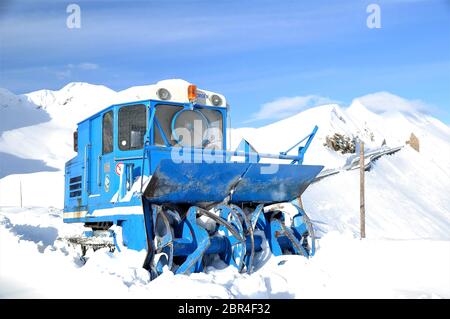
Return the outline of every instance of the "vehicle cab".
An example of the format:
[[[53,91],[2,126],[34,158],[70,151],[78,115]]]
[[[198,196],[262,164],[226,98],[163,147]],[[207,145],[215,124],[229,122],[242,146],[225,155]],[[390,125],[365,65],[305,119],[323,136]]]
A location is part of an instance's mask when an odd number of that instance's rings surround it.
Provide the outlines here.
[[[107,229],[112,225],[127,227],[132,231],[122,232],[129,234],[136,233],[136,238],[123,238],[124,244],[138,250],[145,247],[145,243],[140,235],[143,231],[141,196],[142,192],[161,160],[173,157],[180,150],[187,149],[191,150],[198,149],[225,150],[227,144],[226,131],[228,119],[228,106],[225,97],[221,94],[199,89],[191,83],[181,80],[166,80],[146,87],[145,95],[146,99],[138,101],[114,104],[80,122],[74,135],[74,144],[77,155],[65,164],[65,190],[64,221],[69,223],[80,222],[94,229]]]

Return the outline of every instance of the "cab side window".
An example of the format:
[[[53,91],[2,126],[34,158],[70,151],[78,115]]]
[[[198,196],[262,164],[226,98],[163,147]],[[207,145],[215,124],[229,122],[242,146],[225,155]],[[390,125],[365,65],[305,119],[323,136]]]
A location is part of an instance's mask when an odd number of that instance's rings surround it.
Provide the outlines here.
[[[113,111],[109,111],[103,115],[102,124],[102,154],[107,154],[112,152],[113,150]]]
[[[119,149],[123,151],[129,150],[142,149],[144,144],[144,136],[146,132],[147,126],[146,110],[146,106],[142,104],[126,106],[119,109],[118,120],[119,129],[118,136],[119,140],[118,141]]]

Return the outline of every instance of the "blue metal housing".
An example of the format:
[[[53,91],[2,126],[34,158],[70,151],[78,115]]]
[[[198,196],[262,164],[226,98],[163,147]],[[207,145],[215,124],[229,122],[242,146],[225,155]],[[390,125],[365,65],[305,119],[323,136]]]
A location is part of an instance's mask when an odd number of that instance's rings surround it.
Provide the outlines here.
[[[143,100],[134,102],[112,105],[86,119],[78,124],[77,132],[78,138],[78,149],[77,156],[67,162],[65,166],[65,181],[64,222],[69,223],[94,223],[109,222],[122,227],[124,244],[130,248],[140,250],[146,248],[141,196],[140,190],[129,196],[125,196],[131,189],[131,185],[142,176],[149,176],[155,171],[161,159],[170,159],[172,147],[155,145],[153,130],[161,130],[155,116],[155,110],[158,105],[172,105],[179,106],[185,109],[212,109],[221,113],[223,119],[227,119],[227,108],[221,107],[213,107],[188,103],[175,103],[166,101],[150,100]],[[121,108],[141,104],[146,106],[147,130],[144,138],[147,142],[144,149],[128,150],[124,151],[119,148],[118,139],[118,113]],[[102,153],[102,118],[108,111],[113,111],[113,151],[107,154]],[[223,120],[223,149],[226,145],[226,121]],[[118,165],[124,165],[120,176],[115,172]]]
[[[284,249],[286,238],[292,241],[291,234],[284,226],[263,217],[262,205],[292,201],[300,195],[319,173],[323,167],[314,165],[302,165],[305,152],[318,128],[294,146],[306,141],[306,145],[298,147],[298,155],[288,155],[286,151],[279,154],[259,154],[244,140],[237,151],[226,151],[228,108],[189,103],[180,103],[156,100],[145,100],[135,102],[112,105],[86,119],[78,124],[77,135],[78,152],[76,156],[65,164],[65,190],[64,223],[82,223],[93,229],[108,229],[112,224],[122,227],[122,244],[134,250],[156,249],[153,239],[157,213],[153,205],[181,205],[186,208],[182,224],[173,223],[172,237],[162,237],[161,241],[171,242],[172,255],[189,256],[176,272],[197,271],[202,267],[198,259],[204,253],[225,253],[236,235],[228,225],[222,226],[225,233],[230,232],[228,236],[208,238],[204,230],[192,230],[196,215],[211,203],[228,203],[237,207],[244,204],[259,205],[252,215],[252,224],[263,226],[271,246],[278,251]],[[220,128],[222,134],[221,145],[211,150],[200,147],[183,147],[173,141],[178,139],[177,135],[167,136],[164,124],[157,114],[158,107],[179,107],[170,124],[170,130],[174,130],[175,122],[179,114],[187,110],[212,111],[219,112],[221,120]],[[119,112],[135,105],[145,106],[145,134],[139,136],[141,147],[124,150],[119,141]],[[105,152],[104,117],[112,115],[112,147]],[[274,173],[265,174],[264,169],[272,164],[258,163],[263,158],[288,160],[291,164],[280,164]],[[252,249],[260,249],[262,238],[251,236]],[[242,238],[241,248],[244,252],[249,249],[250,241]],[[234,215],[233,209],[223,208],[222,217]],[[173,154],[179,154],[185,162],[174,161]],[[240,163],[233,162],[235,157],[243,159]],[[160,135],[160,141],[156,143],[156,134]],[[298,229],[305,226],[300,223]],[[279,233],[286,234],[279,238]],[[234,258],[223,256],[229,260]],[[243,233],[249,230],[241,229]]]

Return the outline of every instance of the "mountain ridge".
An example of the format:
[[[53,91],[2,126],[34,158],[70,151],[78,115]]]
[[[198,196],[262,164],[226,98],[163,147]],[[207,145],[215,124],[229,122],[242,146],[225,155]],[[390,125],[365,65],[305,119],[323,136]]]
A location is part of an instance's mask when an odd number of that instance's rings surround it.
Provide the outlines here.
[[[324,147],[327,137],[337,133],[352,138],[362,139],[368,148],[379,147],[384,142],[391,146],[398,146],[408,140],[411,132],[423,140],[431,138],[432,142],[447,151],[448,147],[446,140],[450,140],[450,127],[436,118],[413,109],[409,112],[404,111],[406,100],[399,97],[393,100],[403,103],[400,109],[395,107],[385,112],[375,112],[370,110],[363,103],[365,98],[355,98],[348,107],[332,103],[309,108],[291,116],[257,128],[247,127],[231,129],[232,137],[229,146],[234,150],[242,138],[246,138],[259,151],[272,153],[286,150],[304,136],[310,133],[314,126],[318,125],[319,129],[307,157],[307,163],[319,158],[328,166],[333,166],[343,162],[347,158]],[[140,99],[152,85],[135,86],[119,91],[115,91],[103,85],[80,82],[71,82],[58,90],[39,90],[21,95],[16,95],[4,89],[0,89],[0,105],[11,104],[8,117],[20,119],[23,113],[32,114],[34,120],[20,124],[17,119],[14,126],[9,126],[3,114],[1,121],[0,150],[21,157],[27,156],[18,144],[28,144],[26,138],[18,143],[17,137],[27,135],[33,129],[25,127],[37,125],[36,130],[43,134],[42,138],[36,137],[28,149],[34,149],[32,159],[43,159],[48,165],[49,161],[60,169],[73,153],[69,149],[72,131],[76,129],[76,124],[87,117],[121,100],[132,101],[133,97]],[[44,146],[49,138],[45,134],[46,130],[54,130],[65,137],[58,140],[59,145],[65,140],[65,147],[56,147],[64,149],[68,156],[52,154],[52,161],[39,151],[40,146]],[[158,83],[165,83],[184,80],[176,79],[174,80],[164,80]],[[431,148],[425,143],[425,150]],[[31,112],[27,109],[36,109]],[[380,100],[375,99],[379,105]]]

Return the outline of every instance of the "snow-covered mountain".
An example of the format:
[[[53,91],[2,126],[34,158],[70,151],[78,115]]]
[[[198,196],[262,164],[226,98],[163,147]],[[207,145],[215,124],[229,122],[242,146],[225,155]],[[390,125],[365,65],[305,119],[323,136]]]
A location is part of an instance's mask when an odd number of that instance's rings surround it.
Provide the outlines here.
[[[114,91],[104,86],[78,82],[73,82],[56,91],[48,90],[41,90],[18,96],[4,89],[0,89],[0,205],[17,205],[20,201],[19,190],[22,186],[23,200],[24,205],[52,206],[62,207],[63,191],[64,187],[62,176],[65,162],[74,156],[73,145],[73,133],[78,122],[114,103],[143,100],[149,98],[151,90],[155,91],[155,85],[136,86],[119,92]],[[162,81],[158,83],[164,85],[168,84],[173,85],[188,83],[186,81],[176,79]],[[40,183],[44,175],[46,180],[51,181],[43,188]],[[55,195],[51,197],[45,195],[50,193]]]
[[[311,131],[314,125],[319,125],[319,130],[306,158],[306,163],[320,163],[330,167],[335,167],[347,158],[323,146],[326,137],[338,133],[351,137],[358,137],[364,140],[369,148],[379,147],[384,141],[390,146],[403,145],[412,132],[420,139],[425,153],[441,147],[441,156],[450,154],[448,143],[450,135],[450,128],[432,116],[413,111],[407,112],[393,111],[381,113],[372,112],[363,103],[362,99],[356,98],[348,108],[334,104],[324,105],[308,109],[286,119],[258,128],[241,128],[232,130],[232,148],[236,148],[243,136],[260,152],[276,152],[286,150]],[[117,92],[103,86],[73,81],[57,91],[41,90],[18,96],[4,89],[0,90],[0,108],[2,117],[0,123],[0,151],[23,158],[42,160],[49,166],[61,169],[65,161],[75,155],[71,152],[72,134],[79,121],[114,103],[141,100],[148,97],[153,85],[138,86]],[[170,81],[184,81],[182,80],[166,80]]]
[[[0,87],[0,113],[1,117],[0,124],[0,134],[6,131],[13,130],[22,127],[34,125],[43,122],[50,121],[50,115],[43,111],[33,103],[30,102],[26,96],[18,96],[7,90]]]
[[[244,136],[257,151],[264,152],[284,151],[288,149],[311,131],[314,125],[320,126],[318,132],[305,157],[305,164],[321,164],[329,168],[342,167],[350,155],[336,152],[324,146],[326,137],[337,133],[351,137],[358,137],[364,141],[368,149],[380,147],[384,141],[391,147],[404,145],[412,133],[420,140],[420,153],[408,146],[394,155],[381,158],[377,161],[374,169],[367,173],[366,182],[366,206],[368,211],[367,224],[372,238],[429,238],[450,240],[450,198],[447,193],[450,188],[450,128],[432,116],[413,111],[406,112],[392,111],[377,113],[370,111],[359,99],[355,99],[349,107],[345,108],[335,104],[325,105],[312,108],[285,119],[260,128],[244,128],[232,130],[233,145],[237,145]],[[348,171],[315,183],[308,188],[303,197],[304,203],[313,218],[320,233],[326,233],[330,231],[350,232],[356,235],[359,230],[359,217],[356,213],[359,209],[359,186],[358,171]]]
[[[326,137],[338,133],[351,138],[358,137],[364,141],[367,149],[380,147],[383,142],[392,147],[404,145],[412,133],[418,137],[421,143],[420,147],[425,156],[430,156],[442,162],[450,172],[450,163],[440,159],[450,158],[450,127],[430,115],[414,112],[404,112],[394,111],[378,114],[371,111],[363,105],[359,99],[355,99],[349,107],[343,107],[336,104],[324,105],[308,109],[288,118],[260,128],[246,128],[234,129],[232,133],[232,145],[236,147],[242,138],[246,138],[258,152],[270,152],[285,151],[295,144],[302,138],[312,131],[314,125],[318,125],[319,129],[313,142],[309,149],[305,158],[305,164],[315,164],[319,163],[328,167],[337,167],[344,164],[349,155],[343,155],[325,147]],[[297,151],[293,149],[293,154]]]
[[[78,226],[62,224],[59,210],[47,207],[62,208],[64,186],[63,171],[64,163],[73,156],[72,135],[77,122],[113,103],[145,99],[152,86],[139,86],[116,92],[104,86],[81,83],[70,83],[58,91],[42,90],[19,96],[0,88],[0,281],[10,296],[12,290],[19,296],[51,296],[61,288],[58,282],[75,288],[65,294],[78,296],[83,284],[94,279],[103,283],[92,294],[119,296],[126,295],[154,297],[338,297],[354,296],[359,297],[450,297],[450,196],[450,128],[432,116],[413,110],[394,108],[387,111],[376,109],[363,98],[356,98],[348,107],[332,104],[314,107],[287,118],[259,128],[238,128],[231,131],[233,149],[244,137],[260,152],[274,153],[287,150],[318,125],[319,130],[305,157],[305,164],[321,164],[329,168],[342,167],[351,155],[339,153],[325,146],[327,137],[337,133],[350,138],[358,137],[365,141],[368,149],[379,147],[384,142],[389,146],[405,145],[412,133],[420,140],[420,153],[406,145],[399,153],[379,159],[366,177],[367,242],[357,242],[359,222],[359,180],[357,171],[346,171],[319,181],[308,188],[303,197],[304,206],[314,223],[319,237],[319,253],[310,261],[290,256],[270,259],[268,263],[252,276],[241,275],[228,268],[190,276],[174,276],[167,273],[149,284],[148,274],[140,268],[143,257],[141,253],[128,251],[119,256],[97,251],[83,268],[73,262],[77,254],[55,239],[80,230]],[[25,257],[32,259],[40,273],[53,277],[46,269],[49,261],[64,270],[49,288],[28,269],[16,270]],[[369,291],[366,277],[363,286],[347,277],[365,276],[361,269],[372,272]],[[20,205],[19,188],[25,209],[4,207]],[[14,277],[17,272],[31,274],[20,279]],[[380,264],[378,260],[386,260],[389,264]],[[166,291],[162,287],[175,288]]]
[[[72,148],[72,135],[77,123],[92,114],[114,103],[145,99],[154,85],[137,86],[117,92],[101,85],[76,82],[70,83],[57,91],[41,90],[18,96],[4,89],[0,90],[1,119],[0,124],[0,205],[18,205],[18,190],[21,183],[24,205],[34,205],[62,207],[63,173],[64,163],[75,155]],[[418,137],[420,142],[420,153],[416,154],[406,150],[395,157],[400,157],[407,153],[411,161],[410,165],[422,161],[424,166],[417,174],[431,176],[435,169],[437,176],[431,182],[443,176],[450,176],[450,155],[450,128],[432,116],[412,111],[390,111],[382,113],[373,112],[366,107],[364,98],[356,98],[349,107],[332,104],[311,108],[290,117],[262,127],[231,129],[231,148],[236,148],[242,138],[246,138],[259,152],[274,153],[286,150],[310,132],[315,125],[319,126],[318,132],[305,157],[305,164],[321,164],[331,169],[344,165],[350,155],[337,152],[324,145],[328,136],[338,133],[351,138],[357,137],[364,140],[368,149],[379,147],[384,142],[389,146],[404,145],[412,133]],[[38,186],[44,177],[52,182],[44,188]],[[52,192],[55,196],[45,196]],[[181,80],[166,80],[176,82]]]

